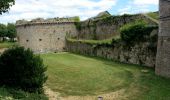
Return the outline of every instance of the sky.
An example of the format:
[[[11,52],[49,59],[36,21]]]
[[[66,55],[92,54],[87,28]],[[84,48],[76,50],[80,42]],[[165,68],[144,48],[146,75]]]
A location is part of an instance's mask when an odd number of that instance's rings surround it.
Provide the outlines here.
[[[81,20],[84,20],[95,16],[99,13],[104,11],[108,11],[110,14],[114,15],[131,14],[148,12],[153,11],[158,11],[158,1],[160,0],[16,0],[14,7],[13,5],[9,11],[9,12],[0,15],[0,23],[5,23],[3,24],[11,23],[15,23],[17,19],[18,20],[24,19],[29,20],[36,18],[45,18],[64,17],[68,17],[79,16]]]

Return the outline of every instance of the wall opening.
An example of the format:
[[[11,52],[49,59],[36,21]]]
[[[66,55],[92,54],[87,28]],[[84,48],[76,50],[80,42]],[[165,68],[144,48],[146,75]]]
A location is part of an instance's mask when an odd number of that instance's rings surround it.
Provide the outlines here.
[[[39,39],[39,41],[42,41],[42,39]]]

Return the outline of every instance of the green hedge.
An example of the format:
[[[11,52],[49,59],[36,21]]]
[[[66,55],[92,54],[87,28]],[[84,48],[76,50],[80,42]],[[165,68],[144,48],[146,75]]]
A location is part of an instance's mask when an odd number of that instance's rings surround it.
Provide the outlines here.
[[[29,49],[25,49],[22,47],[14,47],[5,51],[0,57],[0,85],[3,86],[3,85],[7,86],[21,89],[25,91],[32,92],[42,92],[43,85],[47,79],[47,76],[45,75],[45,71],[48,69],[44,66],[43,61],[38,55],[34,55],[32,51]]]
[[[129,23],[125,25],[120,28],[120,34],[122,41],[123,41],[128,44],[132,44],[140,42],[147,41],[148,38],[150,38],[149,36],[150,34],[153,30],[154,29],[158,28],[158,26],[148,26],[146,22],[142,21],[136,21],[132,23]]]

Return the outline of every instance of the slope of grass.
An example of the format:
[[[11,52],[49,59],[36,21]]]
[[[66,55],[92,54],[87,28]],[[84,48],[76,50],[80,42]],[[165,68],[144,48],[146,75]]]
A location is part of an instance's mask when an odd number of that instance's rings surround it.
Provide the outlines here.
[[[151,13],[147,13],[147,15],[154,19],[159,20],[159,16],[158,12],[149,12]]]
[[[48,71],[47,73],[49,77],[47,82],[46,85],[54,91],[59,92],[64,96],[68,96],[72,95],[76,96],[91,95],[95,95],[105,93],[115,92],[122,89],[126,91],[121,96],[126,98],[120,98],[119,100],[123,99],[124,100],[169,100],[170,96],[170,79],[163,78],[155,75],[153,69],[149,69],[144,67],[133,65],[123,64],[110,61],[98,58],[92,57],[94,58],[67,53],[61,53],[59,54],[43,54],[42,56],[46,65],[48,65]]]

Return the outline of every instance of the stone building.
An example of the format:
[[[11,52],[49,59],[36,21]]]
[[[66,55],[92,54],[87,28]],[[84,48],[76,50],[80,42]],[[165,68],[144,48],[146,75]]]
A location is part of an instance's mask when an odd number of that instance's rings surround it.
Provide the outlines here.
[[[157,52],[156,69],[154,70],[156,70],[156,74],[167,77],[170,77],[170,0],[160,0],[159,7],[160,10],[159,11],[160,20],[159,31],[158,45]]]
[[[21,20],[16,22],[17,32],[18,37],[18,41],[20,45],[25,47],[28,48],[32,49],[35,53],[40,53],[53,52],[64,51],[65,49],[65,38],[67,34],[71,35],[75,35],[77,31],[76,32],[76,28],[74,24],[74,20],[71,20],[67,18],[63,18],[61,19],[57,18],[44,20],[45,19],[37,18],[39,19],[35,19],[31,21],[29,21]]]

